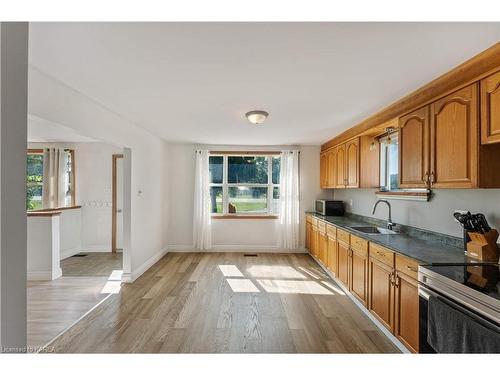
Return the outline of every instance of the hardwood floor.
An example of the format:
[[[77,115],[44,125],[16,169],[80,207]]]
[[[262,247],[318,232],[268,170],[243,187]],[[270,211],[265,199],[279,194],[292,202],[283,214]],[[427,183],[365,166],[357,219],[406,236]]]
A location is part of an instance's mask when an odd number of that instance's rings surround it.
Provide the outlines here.
[[[307,254],[260,254],[256,257],[246,257],[240,253],[169,253],[132,284],[123,285],[119,294],[112,295],[78,323],[51,343],[57,353],[103,352],[190,353],[390,353],[399,351],[355,305]]]
[[[52,281],[31,281],[27,283],[27,342],[30,347],[38,347],[46,344],[70,326],[109,294],[101,293],[108,281],[108,277],[62,277]]]
[[[61,261],[62,275],[65,276],[108,276],[115,270],[122,270],[123,267],[122,262],[122,253],[114,253],[109,252],[105,253],[80,253],[86,256],[75,256],[67,258]]]

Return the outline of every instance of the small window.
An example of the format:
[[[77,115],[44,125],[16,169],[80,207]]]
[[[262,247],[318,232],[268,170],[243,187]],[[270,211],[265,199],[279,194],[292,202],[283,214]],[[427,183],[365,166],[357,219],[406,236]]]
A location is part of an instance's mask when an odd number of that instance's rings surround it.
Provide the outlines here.
[[[33,210],[44,209],[42,197],[43,187],[43,171],[44,153],[43,149],[29,149],[27,153],[26,186],[26,208],[28,211]],[[65,196],[64,205],[67,207],[75,204],[75,185],[74,162],[74,150],[65,150],[66,156],[66,161],[64,174]]]
[[[274,215],[279,213],[279,189],[280,157],[275,155],[240,155],[232,154],[226,155],[210,155],[209,159],[211,203],[211,212],[215,215],[221,214],[228,215]]]
[[[396,132],[380,139],[380,186],[381,190],[390,191],[399,189],[399,150],[398,133]]]
[[[26,209],[31,210],[42,209],[42,199],[43,177],[43,153],[39,152],[28,152],[27,159],[26,194]]]

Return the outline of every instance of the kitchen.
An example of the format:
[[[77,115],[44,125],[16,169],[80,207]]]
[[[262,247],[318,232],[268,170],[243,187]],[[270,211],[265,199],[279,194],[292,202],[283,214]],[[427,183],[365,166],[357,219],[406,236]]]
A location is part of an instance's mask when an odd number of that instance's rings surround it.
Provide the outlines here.
[[[385,333],[396,338],[410,352],[428,353],[499,352],[500,318],[498,248],[498,230],[490,227],[483,213],[472,213],[467,210],[484,209],[498,227],[498,193],[494,190],[479,190],[486,199],[473,203],[477,188],[499,188],[500,148],[500,119],[498,115],[500,78],[500,44],[497,44],[322,145],[320,183],[324,189],[334,189],[333,200],[317,200],[315,211],[306,214],[306,247],[319,264],[332,275],[366,313],[381,324]],[[424,207],[444,195],[456,196],[451,207],[442,206],[427,213]],[[353,208],[353,200],[364,199],[364,215],[358,214],[360,206]],[[394,224],[391,207],[399,207],[397,222],[410,224]],[[383,210],[386,220],[373,218],[377,210]],[[414,227],[411,221],[420,220]],[[344,203],[349,207],[345,214]]]

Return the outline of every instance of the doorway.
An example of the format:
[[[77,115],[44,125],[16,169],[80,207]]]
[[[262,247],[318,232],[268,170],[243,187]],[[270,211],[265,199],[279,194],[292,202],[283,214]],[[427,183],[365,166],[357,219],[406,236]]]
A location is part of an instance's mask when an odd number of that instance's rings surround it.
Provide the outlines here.
[[[112,242],[111,247],[113,253],[123,250],[123,154],[114,154],[112,157]]]

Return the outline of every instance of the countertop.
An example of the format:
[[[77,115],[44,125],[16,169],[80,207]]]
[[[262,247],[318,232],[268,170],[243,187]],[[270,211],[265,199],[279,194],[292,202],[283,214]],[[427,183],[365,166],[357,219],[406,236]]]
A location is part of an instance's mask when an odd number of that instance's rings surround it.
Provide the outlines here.
[[[357,236],[391,249],[398,253],[415,259],[424,264],[429,265],[447,263],[480,263],[481,261],[466,256],[463,248],[453,246],[437,241],[425,240],[405,233],[391,234],[380,234],[372,235],[356,231],[349,227],[353,226],[374,225],[366,221],[348,216],[323,216],[315,213],[307,212],[311,215],[321,220],[332,224]]]

